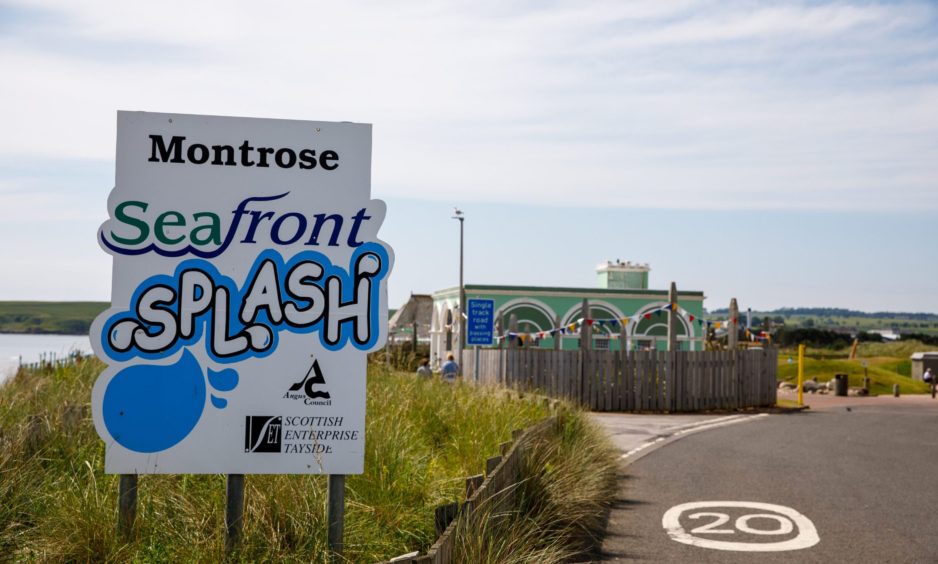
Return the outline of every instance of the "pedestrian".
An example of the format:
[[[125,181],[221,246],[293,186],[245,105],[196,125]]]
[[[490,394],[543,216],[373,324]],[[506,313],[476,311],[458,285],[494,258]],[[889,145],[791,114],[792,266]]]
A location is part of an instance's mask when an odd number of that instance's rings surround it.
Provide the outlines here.
[[[455,362],[453,353],[449,353],[447,356],[447,361],[442,365],[441,376],[443,381],[453,383],[459,374],[459,365]]]
[[[934,376],[931,371],[931,368],[927,368],[925,371],[923,375],[923,381],[930,384],[934,383]]]
[[[417,376],[428,379],[432,378],[432,371],[429,365],[429,358],[424,358],[421,362],[420,366],[416,369]]]

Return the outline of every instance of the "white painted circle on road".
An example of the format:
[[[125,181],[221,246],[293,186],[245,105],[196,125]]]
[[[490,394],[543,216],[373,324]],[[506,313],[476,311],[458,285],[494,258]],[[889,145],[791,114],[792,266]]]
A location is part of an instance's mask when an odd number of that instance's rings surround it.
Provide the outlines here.
[[[662,519],[662,525],[672,540],[697,547],[729,551],[762,552],[775,552],[797,550],[812,547],[820,541],[817,531],[810,519],[791,508],[779,505],[757,502],[725,501],[688,502],[668,509]],[[797,531],[796,537],[778,542],[748,542],[732,540],[717,540],[699,537],[694,534],[747,535],[757,535],[762,538],[771,535],[787,535]],[[724,526],[731,520],[727,513],[718,512],[722,509],[755,509],[761,512],[745,514],[737,518],[732,529]],[[681,524],[681,518],[687,511],[708,509],[706,512],[696,511],[686,518],[701,522],[701,526],[694,528],[688,533]],[[775,528],[757,528],[750,525],[752,519],[774,520],[776,524]]]

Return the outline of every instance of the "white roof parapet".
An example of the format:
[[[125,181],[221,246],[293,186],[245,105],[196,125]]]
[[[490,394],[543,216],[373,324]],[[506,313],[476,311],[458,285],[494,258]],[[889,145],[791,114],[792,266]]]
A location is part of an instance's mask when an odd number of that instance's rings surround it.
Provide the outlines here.
[[[627,261],[623,262],[617,259],[616,261],[607,261],[598,265],[597,266],[597,271],[600,272],[613,270],[622,271],[636,271],[647,272],[651,270],[649,263],[642,263]]]
[[[938,351],[931,351],[929,352],[916,352],[911,355],[911,360],[922,360],[927,358],[929,359],[938,358]]]

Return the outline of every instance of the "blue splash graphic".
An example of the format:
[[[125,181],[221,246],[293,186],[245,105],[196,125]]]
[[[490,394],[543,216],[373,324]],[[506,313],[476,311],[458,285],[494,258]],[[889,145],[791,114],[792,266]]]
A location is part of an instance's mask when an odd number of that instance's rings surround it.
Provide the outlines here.
[[[111,436],[123,447],[136,452],[153,453],[165,450],[179,443],[195,428],[204,411],[206,395],[206,383],[197,359],[186,349],[177,364],[166,366],[138,365],[129,367],[121,371],[110,381],[104,394],[102,411],[105,425]]]
[[[209,382],[214,389],[225,392],[233,390],[237,385],[239,380],[238,373],[233,369],[226,369],[219,371],[214,371],[208,368],[208,378]]]
[[[239,379],[238,373],[233,369],[225,369],[218,372],[208,368],[208,379],[211,386],[216,390],[224,392],[231,391],[237,386]],[[227,407],[228,401],[211,393],[210,399],[213,406],[218,409],[223,409]]]

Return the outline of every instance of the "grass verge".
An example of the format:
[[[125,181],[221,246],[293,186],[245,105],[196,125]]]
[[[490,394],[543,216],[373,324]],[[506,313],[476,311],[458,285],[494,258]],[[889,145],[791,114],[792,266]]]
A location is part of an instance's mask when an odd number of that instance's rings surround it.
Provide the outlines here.
[[[497,494],[470,516],[461,516],[457,524],[456,562],[462,564],[563,563],[581,557],[593,549],[601,538],[606,514],[616,489],[617,454],[602,431],[581,412],[569,412],[561,419],[562,425],[528,447],[522,460],[522,480],[512,493],[518,501],[515,508],[507,510],[500,508],[500,498]]]
[[[885,357],[849,359],[824,359],[805,357],[804,379],[816,378],[818,382],[826,382],[838,374],[848,374],[848,386],[862,387],[865,373],[871,380],[871,394],[893,394],[893,384],[899,384],[901,394],[920,393],[930,393],[928,386],[921,382],[914,381],[909,377],[896,372],[896,359]],[[797,361],[788,364],[787,358],[779,360],[777,379],[793,382],[797,382]],[[867,366],[862,366],[865,361]]]
[[[0,555],[15,561],[219,561],[223,560],[224,475],[153,475],[140,478],[136,536],[128,542],[116,536],[117,476],[103,474],[104,446],[94,431],[87,409],[92,383],[103,366],[93,359],[78,365],[46,371],[22,371],[0,389],[0,502]],[[528,426],[548,415],[543,402],[508,396],[500,391],[429,381],[372,367],[369,372],[365,475],[347,477],[345,551],[350,562],[374,562],[417,549],[425,552],[435,539],[434,508],[441,504],[462,499],[465,477],[481,472],[485,458],[498,452],[498,444],[510,438],[510,430]],[[322,562],[326,557],[325,476],[247,476],[244,543],[235,561]],[[562,484],[579,486],[570,499],[582,497],[586,483],[605,470],[586,466],[606,459],[597,453],[598,437],[578,416],[572,416],[560,436],[529,462],[533,478],[524,487],[549,488],[549,500],[563,500]],[[555,523],[557,531],[592,530],[589,517],[572,526]]]

